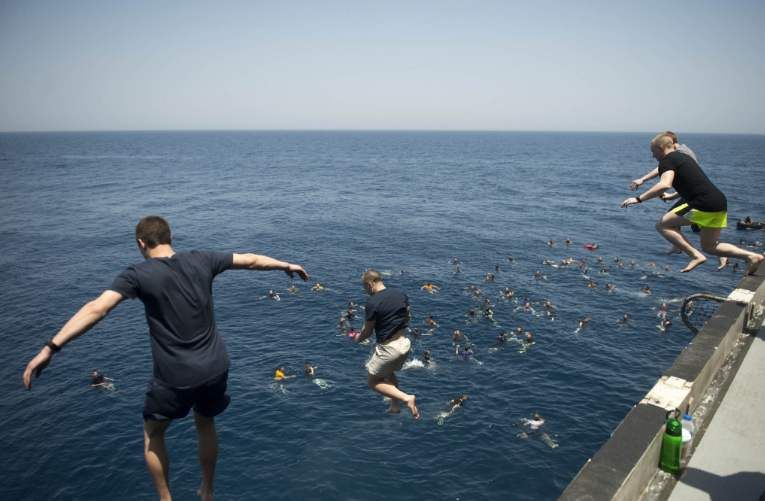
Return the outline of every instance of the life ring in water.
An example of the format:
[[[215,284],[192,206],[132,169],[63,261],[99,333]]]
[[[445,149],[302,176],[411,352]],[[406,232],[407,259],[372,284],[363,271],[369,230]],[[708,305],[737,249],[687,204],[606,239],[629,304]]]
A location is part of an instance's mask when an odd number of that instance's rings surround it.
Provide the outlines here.
[[[599,247],[600,246],[596,243],[587,243],[583,245],[584,248],[591,251],[597,250]]]

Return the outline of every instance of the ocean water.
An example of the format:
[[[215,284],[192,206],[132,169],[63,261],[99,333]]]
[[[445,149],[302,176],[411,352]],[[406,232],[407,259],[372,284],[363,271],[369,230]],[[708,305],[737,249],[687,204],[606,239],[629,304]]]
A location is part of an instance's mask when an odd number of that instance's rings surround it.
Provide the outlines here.
[[[691,274],[679,274],[686,258],[664,254],[668,246],[652,227],[667,206],[658,200],[620,210],[630,180],[654,167],[647,144],[651,134],[395,132],[140,132],[128,133],[0,134],[0,320],[2,330],[0,424],[0,495],[4,499],[152,499],[155,493],[143,463],[141,408],[151,366],[148,334],[140,301],[125,301],[94,329],[64,348],[29,393],[21,388],[21,373],[27,362],[82,304],[100,293],[124,267],[141,259],[133,241],[133,227],[142,215],[161,214],[172,223],[175,250],[204,249],[260,253],[303,264],[312,277],[295,295],[286,293],[290,280],[280,272],[228,271],[215,280],[216,318],[231,357],[229,409],[217,420],[221,447],[215,487],[219,499],[463,500],[554,499],[692,337],[677,317],[680,298],[698,291],[726,294],[738,281],[742,272],[716,271],[713,258]],[[416,328],[429,313],[441,323],[433,334],[414,340],[414,358],[430,348],[436,363],[429,369],[412,360],[400,374],[402,389],[416,393],[423,420],[385,413],[386,403],[366,387],[364,364],[371,347],[351,344],[335,327],[348,301],[365,302],[359,276],[369,266],[385,271],[387,284],[403,288],[410,296]],[[765,218],[761,187],[765,172],[765,136],[685,135],[680,138],[697,152],[703,168],[728,197],[730,222],[746,215]],[[193,499],[199,478],[193,421],[189,418],[175,422],[168,431],[172,489],[177,499]],[[535,304],[547,298],[558,308],[555,320],[517,310],[519,304],[500,299],[503,286]],[[514,344],[490,351],[498,331],[519,326],[534,332],[537,342],[524,352]],[[300,376],[281,386],[272,382],[273,369],[280,364],[299,374],[305,361],[316,363],[324,388]],[[495,303],[495,324],[484,318],[470,323],[466,310],[481,305],[464,290],[474,283]],[[451,331],[458,327],[470,337],[476,351],[473,361],[457,360],[452,353]],[[519,422],[536,411],[547,419],[542,430],[559,446],[553,449],[537,432],[522,439]],[[587,258],[597,288],[590,289],[577,266],[552,268],[541,262]],[[96,367],[115,379],[117,392],[90,390],[87,373]],[[730,227],[722,239],[754,246],[764,233],[740,232]],[[664,333],[657,329],[657,306],[669,301],[674,324]],[[437,417],[460,392],[470,395],[466,405],[439,424]],[[419,289],[428,280],[441,286],[441,293],[430,296]],[[592,317],[587,329],[575,334],[579,318]],[[282,294],[279,302],[262,298],[270,288]],[[625,311],[633,317],[626,327],[615,324]],[[327,286],[325,293],[310,292],[316,280]],[[462,273],[454,274],[451,258],[461,259]],[[581,247],[587,241],[601,245],[594,253]],[[483,283],[498,264],[495,283]],[[613,258],[636,264],[619,269]],[[597,256],[610,271],[602,274]],[[533,278],[539,269],[547,280]],[[649,284],[652,295],[639,292]]]

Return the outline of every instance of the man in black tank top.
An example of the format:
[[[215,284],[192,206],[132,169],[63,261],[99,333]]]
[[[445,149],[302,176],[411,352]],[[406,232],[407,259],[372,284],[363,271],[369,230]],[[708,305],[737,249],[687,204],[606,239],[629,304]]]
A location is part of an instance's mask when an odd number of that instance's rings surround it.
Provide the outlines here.
[[[80,309],[28,364],[23,375],[23,384],[31,390],[32,376],[37,377],[50,362],[54,354],[70,341],[86,332],[102,319],[125,298],[139,298],[144,304],[151,342],[153,363],[153,377],[147,390],[144,406],[144,450],[146,463],[161,499],[171,499],[168,478],[168,457],[164,442],[164,433],[172,420],[185,417],[193,407],[199,445],[199,458],[202,468],[202,483],[198,492],[202,500],[212,500],[214,473],[217,458],[217,437],[214,418],[225,410],[230,400],[226,393],[229,361],[223,340],[218,334],[214,318],[212,295],[212,280],[226,269],[281,270],[292,276],[295,272],[305,281],[309,277],[301,266],[259,255],[196,251],[176,253],[172,247],[170,227],[162,217],[148,215],[136,225],[136,241],[145,261],[127,267],[100,296]]]
[[[657,170],[660,180],[652,187],[640,195],[623,200],[622,207],[627,207],[659,196],[671,187],[678,192],[685,202],[665,214],[656,226],[659,233],[671,243],[687,254],[691,259],[682,272],[689,272],[706,261],[706,257],[691,244],[679,229],[694,223],[699,226],[701,246],[704,252],[718,256],[733,257],[746,260],[749,266],[748,274],[754,273],[765,256],[742,249],[734,245],[719,241],[721,230],[727,226],[727,201],[725,196],[709,179],[692,157],[675,150],[671,136],[661,132],[651,142],[651,150],[654,157],[659,163]]]

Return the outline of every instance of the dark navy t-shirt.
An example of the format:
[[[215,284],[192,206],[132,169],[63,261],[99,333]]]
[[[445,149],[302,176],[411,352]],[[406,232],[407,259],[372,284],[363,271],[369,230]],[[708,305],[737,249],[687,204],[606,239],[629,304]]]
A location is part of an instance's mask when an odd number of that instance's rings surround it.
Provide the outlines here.
[[[166,385],[177,388],[188,388],[198,386],[228,370],[229,362],[223,339],[218,335],[215,323],[212,293],[212,282],[215,276],[231,267],[233,263],[233,253],[192,251],[177,253],[168,258],[152,258],[130,266],[117,276],[110,288],[126,298],[138,298],[143,302],[151,340],[154,369],[154,377]]]
[[[659,163],[658,170],[660,175],[670,170],[674,171],[673,187],[688,204],[691,208],[707,212],[727,211],[727,201],[724,195],[709,179],[692,157],[679,151],[668,153]]]
[[[372,295],[367,302],[365,308],[365,320],[375,322],[374,328],[377,342],[380,343],[384,342],[391,338],[398,330],[407,326],[409,320],[408,305],[409,307],[408,297],[401,290],[394,288],[385,288],[385,289]]]

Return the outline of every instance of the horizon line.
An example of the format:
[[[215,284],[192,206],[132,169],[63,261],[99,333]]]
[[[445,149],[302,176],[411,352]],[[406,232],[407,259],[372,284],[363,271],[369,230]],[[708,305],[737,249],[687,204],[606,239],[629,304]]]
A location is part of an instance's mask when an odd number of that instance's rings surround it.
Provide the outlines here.
[[[169,132],[419,132],[442,133],[579,133],[618,134],[656,134],[656,131],[624,130],[576,130],[554,129],[408,129],[404,128],[378,129],[372,128],[368,129],[360,128],[356,129],[328,128],[324,129],[300,128],[191,128],[184,129],[55,129],[11,130],[0,130],[0,134],[26,134],[75,133],[146,133]],[[733,135],[763,136],[765,132],[725,132],[683,131],[682,134]]]

